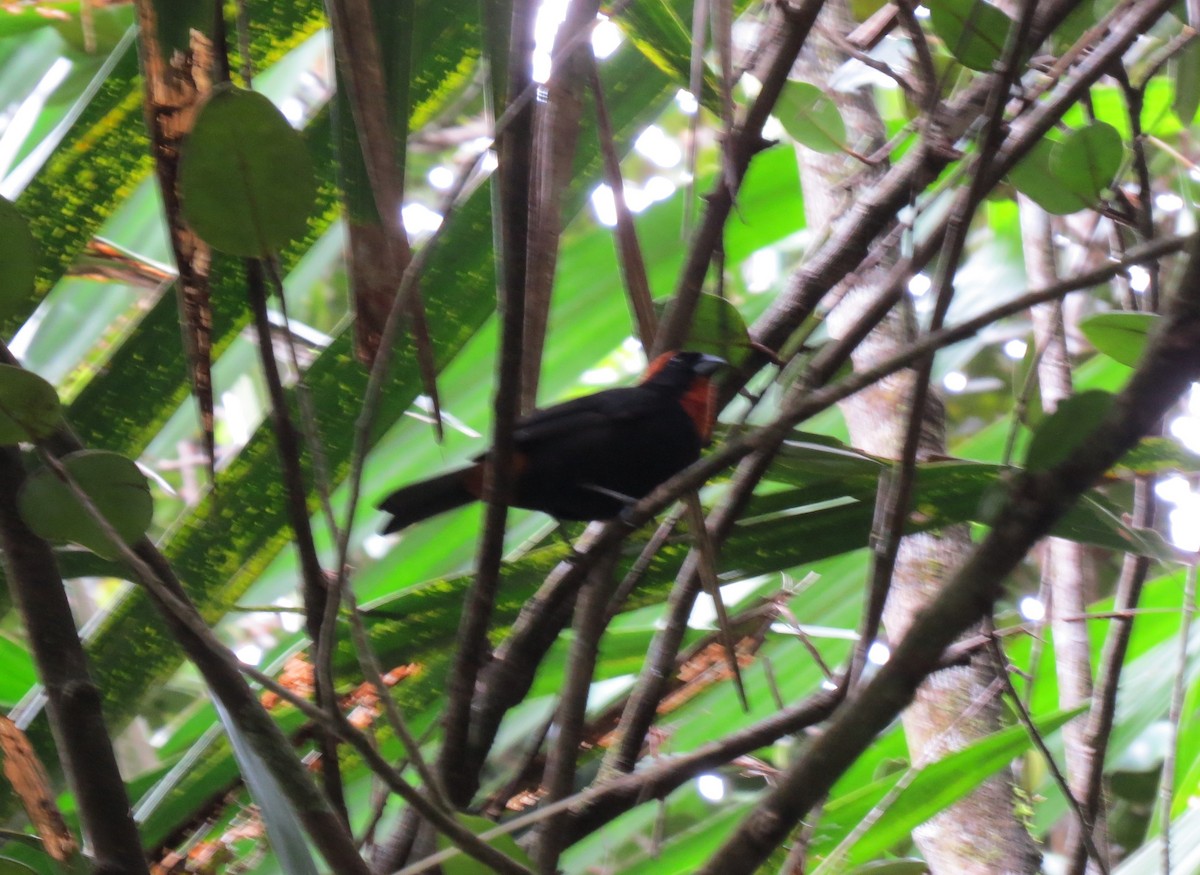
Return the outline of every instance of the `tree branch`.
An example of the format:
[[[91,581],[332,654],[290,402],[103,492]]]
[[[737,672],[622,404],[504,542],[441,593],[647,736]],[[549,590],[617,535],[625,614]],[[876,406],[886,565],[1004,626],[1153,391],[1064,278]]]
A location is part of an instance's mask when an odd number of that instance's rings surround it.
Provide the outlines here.
[[[137,828],[130,813],[130,804],[101,708],[102,697],[91,676],[51,546],[27,527],[16,508],[16,499],[26,475],[16,448],[0,446],[0,553],[14,601],[20,610],[41,681],[46,690],[49,718],[64,769],[71,785],[86,838],[91,844],[97,868],[136,875],[147,875],[148,869]]]
[[[1109,416],[1069,458],[1047,471],[1027,471],[1015,481],[989,535],[945,586],[938,598],[921,612],[886,664],[866,687],[840,710],[829,727],[759,804],[701,872],[710,875],[760,865],[796,823],[826,793],[835,780],[912,699],[918,685],[938,666],[945,648],[965,630],[988,614],[1006,576],[1081,494],[1145,434],[1200,374],[1200,247],[1192,241],[1188,264],[1161,330],[1151,342],[1129,385],[1115,400]]]

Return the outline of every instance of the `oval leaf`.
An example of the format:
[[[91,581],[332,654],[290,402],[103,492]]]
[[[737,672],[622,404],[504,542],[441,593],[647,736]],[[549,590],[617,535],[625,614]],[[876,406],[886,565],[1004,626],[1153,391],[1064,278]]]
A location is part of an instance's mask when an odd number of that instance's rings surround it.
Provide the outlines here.
[[[1141,312],[1110,312],[1093,315],[1082,321],[1079,328],[1096,349],[1119,363],[1134,367],[1145,348],[1150,331],[1161,318],[1158,314]]]
[[[789,81],[785,85],[776,105],[775,114],[789,135],[799,143],[817,152],[830,153],[840,151],[844,145],[846,134],[844,122],[836,103],[817,86],[804,82]]]
[[[1046,212],[1056,215],[1066,215],[1078,211],[1086,205],[1051,170],[1051,156],[1058,143],[1044,138],[1010,171],[1007,177],[1010,183],[1020,192],[1031,199]]]
[[[34,289],[37,262],[35,241],[26,221],[11,202],[0,196],[0,324],[12,316],[18,309],[20,304],[29,298]]]
[[[448,875],[485,875],[494,870],[479,861],[463,853],[441,864],[442,871]],[[511,834],[506,834],[487,841],[486,843],[515,860],[533,867],[533,863]],[[461,824],[477,834],[495,828],[496,824],[485,818],[461,814],[457,818]],[[443,850],[456,847],[447,837],[438,833],[438,849]]]
[[[1082,199],[1084,206],[1089,206],[1099,200],[1102,194],[1112,183],[1120,167],[1123,156],[1123,146],[1119,132],[1112,125],[1098,121],[1083,128],[1073,131],[1055,146],[1050,158],[1050,169],[1053,175],[1063,185]]]
[[[201,109],[181,154],[180,185],[182,207],[186,220],[199,235],[213,247],[235,255],[265,257],[305,231],[316,188],[312,160],[300,136],[268,98],[254,92],[228,87],[215,90]]]
[[[52,385],[32,372],[16,366],[0,365],[0,445],[31,441],[47,437],[56,431],[61,421],[61,409],[57,393]]]
[[[738,366],[750,350],[749,332],[744,319],[735,306],[726,299],[719,296],[705,293],[699,296],[691,328],[682,348],[720,356],[733,366]],[[670,305],[672,298],[654,302],[660,318]]]
[[[1026,467],[1031,470],[1045,470],[1064,460],[1089,437],[1108,412],[1113,402],[1113,395],[1097,389],[1076,394],[1062,401],[1054,412],[1044,419],[1031,438],[1026,458]]]
[[[130,459],[113,452],[85,450],[62,457],[62,464],[126,543],[134,542],[143,535],[150,525],[153,509],[152,499],[146,478]],[[74,542],[105,558],[117,558],[118,551],[77,498],[71,488],[48,469],[41,469],[28,478],[18,497],[18,509],[26,524],[38,535],[48,540]]]
[[[979,71],[990,72],[997,61],[1001,58],[1012,22],[1009,16],[996,7],[981,0],[937,0],[929,4],[933,29],[942,40],[951,54],[966,67]]]

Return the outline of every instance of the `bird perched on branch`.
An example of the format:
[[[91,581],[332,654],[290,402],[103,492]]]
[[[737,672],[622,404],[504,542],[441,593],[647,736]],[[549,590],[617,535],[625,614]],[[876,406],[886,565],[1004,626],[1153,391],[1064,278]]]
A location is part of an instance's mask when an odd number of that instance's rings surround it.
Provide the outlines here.
[[[638,386],[605,390],[533,412],[517,421],[514,432],[514,488],[505,501],[512,506],[539,510],[563,520],[595,520],[612,518],[697,459],[703,446],[709,442],[715,417],[715,389],[709,377],[726,363],[720,358],[695,352],[670,352],[652,361]],[[382,531],[389,533],[482,498],[490,457],[486,452],[468,466],[397,489],[378,505],[392,516]]]

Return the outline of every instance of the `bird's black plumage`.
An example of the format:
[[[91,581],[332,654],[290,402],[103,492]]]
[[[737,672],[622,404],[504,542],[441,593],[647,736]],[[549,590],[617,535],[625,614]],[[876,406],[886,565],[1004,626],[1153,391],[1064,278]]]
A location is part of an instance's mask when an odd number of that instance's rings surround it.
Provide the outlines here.
[[[536,411],[518,421],[514,430],[515,487],[507,502],[514,506],[538,510],[565,520],[590,520],[610,518],[697,459],[711,429],[714,414],[709,377],[724,362],[714,357],[690,351],[663,355],[651,365],[642,383],[633,387],[609,389]],[[489,455],[484,453],[474,464],[395,490],[378,505],[392,516],[383,530],[386,534],[479,498]]]

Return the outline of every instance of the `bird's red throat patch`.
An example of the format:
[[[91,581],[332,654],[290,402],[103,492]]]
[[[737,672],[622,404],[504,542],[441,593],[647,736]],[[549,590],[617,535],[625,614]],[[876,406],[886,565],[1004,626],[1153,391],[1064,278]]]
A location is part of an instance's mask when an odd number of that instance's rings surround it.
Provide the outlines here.
[[[704,377],[697,377],[680,399],[680,403],[695,425],[698,433],[706,444],[711,440],[716,411],[716,386],[712,381]]]
[[[687,390],[680,398],[680,404],[692,420],[703,442],[707,444],[711,439],[716,416],[716,386],[708,377],[696,376]],[[662,370],[675,355],[673,350],[658,355],[647,367],[643,374],[641,382],[646,382]]]

